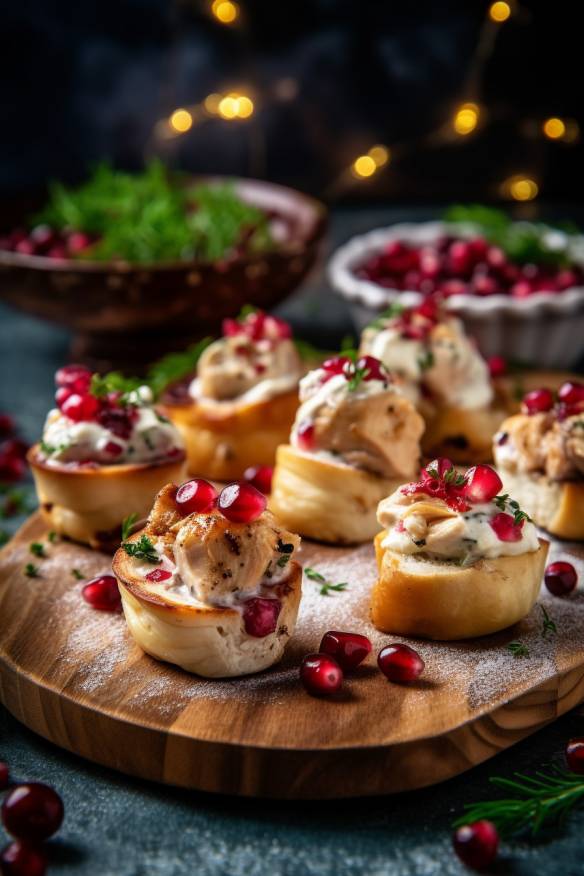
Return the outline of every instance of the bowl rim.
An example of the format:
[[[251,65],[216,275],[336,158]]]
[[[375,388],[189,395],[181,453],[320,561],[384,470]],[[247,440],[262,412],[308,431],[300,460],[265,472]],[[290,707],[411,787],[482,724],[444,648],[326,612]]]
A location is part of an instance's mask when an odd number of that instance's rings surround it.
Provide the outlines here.
[[[469,236],[476,231],[470,223],[449,223],[439,220],[424,222],[407,222],[376,228],[351,238],[334,252],[327,265],[328,280],[335,291],[347,300],[360,303],[374,310],[380,310],[397,300],[407,307],[418,305],[425,296],[419,292],[382,287],[371,281],[357,277],[352,270],[356,263],[376,252],[386,243],[392,240],[402,239],[427,242],[450,231]],[[512,314],[520,317],[535,315],[543,310],[568,311],[584,308],[584,285],[569,288],[561,292],[538,292],[525,298],[513,298],[505,293],[482,297],[468,294],[454,295],[447,298],[445,304],[447,308],[462,314],[485,315],[495,312]],[[575,251],[572,255],[575,262],[584,266],[584,234],[572,237]],[[565,232],[553,229],[555,233],[566,239]]]
[[[291,187],[260,179],[230,175],[191,174],[190,180],[201,183],[230,182],[237,188],[247,188],[277,194],[291,202],[300,203],[305,211],[306,218],[302,226],[302,234],[291,238],[272,250],[236,258],[229,263],[229,267],[251,264],[269,259],[293,256],[314,244],[322,235],[326,226],[328,211],[325,204],[312,196]],[[0,250],[0,269],[23,268],[44,272],[68,273],[105,274],[115,272],[127,274],[136,273],[153,273],[165,271],[187,271],[215,268],[220,262],[195,259],[148,262],[105,261],[91,260],[59,260],[40,255],[29,255],[7,250]]]

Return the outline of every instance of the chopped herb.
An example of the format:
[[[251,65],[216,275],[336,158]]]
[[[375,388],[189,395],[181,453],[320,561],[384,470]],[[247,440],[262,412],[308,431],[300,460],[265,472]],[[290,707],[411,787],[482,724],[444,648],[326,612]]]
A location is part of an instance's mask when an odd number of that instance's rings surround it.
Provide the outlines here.
[[[311,568],[309,567],[304,569],[305,576],[311,580],[321,582],[325,582],[326,578],[322,574]]]
[[[252,314],[257,313],[258,308],[250,304],[246,304],[242,306],[242,307],[236,319],[238,322],[243,323],[246,319],[246,318]]]
[[[54,531],[50,531],[47,535],[47,539],[50,543],[54,543],[57,541],[58,537],[57,533]]]
[[[161,561],[153,543],[147,535],[143,534],[137,542],[123,542],[121,546],[129,556],[138,559],[143,559],[147,562],[158,565]]]
[[[507,512],[507,506],[508,504],[513,516],[515,525],[520,525],[525,521],[532,522],[531,517],[524,511],[520,509],[519,503],[514,500],[510,500],[508,494],[502,494],[493,499],[494,502],[501,511]]]
[[[24,570],[24,574],[28,577],[34,578],[35,577],[39,577],[39,570],[38,566],[37,566],[32,563],[27,563]]]
[[[320,584],[320,595],[324,596],[328,596],[330,591],[337,592],[343,592],[348,586],[347,582],[338,583],[334,584],[327,580],[322,574],[311,568],[306,568],[304,570],[306,577]]]
[[[155,444],[150,434],[149,435],[150,430],[144,430],[141,434],[144,442],[150,451],[155,451]]]
[[[557,627],[554,621],[550,617],[544,605],[540,603],[539,606],[542,612],[543,616],[541,636],[545,639],[548,634],[557,634]]]
[[[76,568],[72,568],[71,571],[72,576],[77,580],[84,580],[85,578],[84,574],[78,569]]]
[[[525,644],[519,641],[515,641],[508,644],[507,648],[512,654],[516,658],[525,657],[529,657],[529,650]]]
[[[168,424],[171,422],[170,419],[155,410],[154,412],[157,419],[159,423],[164,424]]]
[[[283,568],[287,565],[290,560],[290,554],[284,554],[277,560],[276,565],[281,568]]]
[[[39,542],[32,542],[29,546],[29,551],[35,556],[39,558],[46,557],[45,549],[43,544]]]
[[[425,371],[431,368],[434,364],[435,360],[434,354],[430,349],[418,358],[418,365],[421,371]]]
[[[280,538],[278,540],[276,548],[279,553],[291,554],[294,550],[294,545],[290,543],[284,543]]]
[[[122,535],[122,541],[126,541],[128,539],[132,532],[133,527],[138,517],[137,513],[132,513],[123,520],[121,529]]]
[[[67,449],[69,446],[66,442],[59,445],[50,445],[41,438],[40,444],[40,448],[42,452],[45,456],[49,456],[57,453]]]
[[[509,494],[500,494],[502,495],[495,496],[493,500],[494,502],[500,510],[505,511],[506,509],[506,504],[509,498]]]
[[[144,383],[138,378],[125,378],[122,373],[117,371],[113,371],[104,375],[94,374],[92,375],[90,387],[90,393],[97,398],[104,398],[110,393],[121,393],[121,403],[128,403],[128,396]]]
[[[264,577],[271,578],[273,577],[273,572],[271,571],[272,561],[269,561],[264,573]]]

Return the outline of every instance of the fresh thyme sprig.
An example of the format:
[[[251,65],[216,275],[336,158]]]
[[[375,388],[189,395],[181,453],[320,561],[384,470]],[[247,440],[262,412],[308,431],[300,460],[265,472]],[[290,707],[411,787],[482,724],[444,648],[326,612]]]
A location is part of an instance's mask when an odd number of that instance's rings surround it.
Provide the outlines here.
[[[344,592],[348,586],[348,582],[336,583],[330,582],[324,575],[309,567],[304,569],[306,577],[320,584],[320,595],[325,596],[329,595],[330,591],[337,592]]]
[[[535,836],[544,824],[561,824],[568,814],[584,797],[584,776],[553,767],[549,773],[536,772],[534,776],[527,776],[515,773],[513,778],[491,777],[490,782],[498,788],[511,793],[509,797],[465,805],[465,814],[455,821],[454,827],[484,819],[492,821],[497,827],[500,833],[505,836],[527,830]]]
[[[104,398],[110,393],[121,393],[120,401],[124,404],[128,403],[130,394],[139,388],[144,383],[138,378],[132,377],[126,378],[120,371],[113,371],[103,375],[95,373],[91,376],[90,393],[97,398]]]
[[[25,565],[24,574],[28,577],[32,578],[39,577],[39,570],[38,566],[37,566],[32,563],[28,563]]]
[[[502,494],[497,496],[493,500],[494,502],[501,511],[506,512],[508,505],[512,513],[515,525],[519,525],[525,521],[532,522],[531,518],[525,511],[521,510],[518,502],[510,499],[508,494]]]
[[[544,605],[539,602],[539,606],[541,610],[543,615],[541,636],[545,639],[549,633],[553,634],[557,634],[557,627],[555,623],[548,613]]]
[[[43,558],[47,556],[44,546],[41,542],[30,542],[29,549],[30,553],[39,558]]]
[[[127,541],[132,532],[133,527],[138,517],[137,513],[133,513],[124,518],[121,528],[122,540],[123,542]]]
[[[159,564],[161,561],[159,556],[153,543],[147,535],[142,534],[139,540],[135,542],[130,542],[124,541],[121,546],[129,556],[137,559],[141,559],[153,564]]]
[[[512,654],[514,658],[529,657],[529,650],[527,646],[523,643],[519,641],[515,641],[508,644],[507,648]]]

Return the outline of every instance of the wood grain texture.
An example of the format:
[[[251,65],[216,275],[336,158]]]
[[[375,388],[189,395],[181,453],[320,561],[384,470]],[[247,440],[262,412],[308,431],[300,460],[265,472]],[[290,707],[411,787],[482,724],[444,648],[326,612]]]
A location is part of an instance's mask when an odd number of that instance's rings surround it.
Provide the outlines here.
[[[486,759],[538,729],[584,700],[584,599],[581,593],[561,601],[546,594],[545,605],[558,625],[558,635],[542,638],[539,606],[529,618],[511,630],[473,642],[451,643],[413,643],[426,660],[426,671],[418,684],[409,687],[392,685],[376,670],[374,657],[345,683],[342,693],[334,701],[311,699],[298,683],[297,668],[301,655],[317,649],[323,632],[332,628],[363,630],[374,640],[374,651],[392,639],[373,630],[368,621],[368,593],[375,571],[372,546],[339,549],[305,542],[299,559],[335,580],[349,583],[345,592],[321,597],[317,584],[307,580],[297,631],[283,662],[269,671],[244,680],[204,681],[144,655],[129,636],[122,616],[93,611],[81,598],[81,584],[70,572],[75,567],[87,577],[108,571],[111,558],[67,542],[47,546],[48,558],[39,561],[29,555],[29,543],[46,535],[43,523],[35,514],[0,555],[0,699],[17,719],[52,742],[91,760],[146,779],[216,792],[283,798],[323,798],[378,794],[416,788],[446,779]],[[518,637],[530,647],[530,658],[515,659],[505,646]],[[570,554],[579,565],[582,549],[555,545],[555,556]],[[40,566],[41,578],[27,578],[22,570],[31,559]]]

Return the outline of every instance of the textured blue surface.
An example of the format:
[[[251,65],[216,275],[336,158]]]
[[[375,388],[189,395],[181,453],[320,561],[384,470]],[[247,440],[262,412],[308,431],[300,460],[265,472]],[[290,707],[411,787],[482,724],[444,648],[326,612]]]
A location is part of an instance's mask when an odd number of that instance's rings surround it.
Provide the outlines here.
[[[0,759],[8,760],[15,778],[43,780],[55,786],[65,799],[66,819],[58,839],[51,843],[51,872],[59,876],[276,876],[446,876],[464,873],[450,849],[450,823],[466,803],[492,796],[487,780],[491,774],[510,776],[514,770],[535,771],[559,756],[568,737],[584,734],[583,712],[574,712],[519,745],[469,773],[434,788],[405,795],[338,803],[296,803],[262,802],[192,793],[137,781],[87,763],[50,745],[21,727],[0,706]],[[0,409],[14,412],[29,440],[38,434],[52,394],[53,369],[67,357],[68,335],[0,308]],[[505,844],[495,873],[525,876],[582,874],[584,810],[573,814],[565,830],[536,843],[527,840]],[[284,308],[312,341],[332,342],[349,328],[344,305],[323,291],[318,277],[302,296]],[[390,211],[340,213],[332,229],[337,242],[380,221],[405,217]]]

